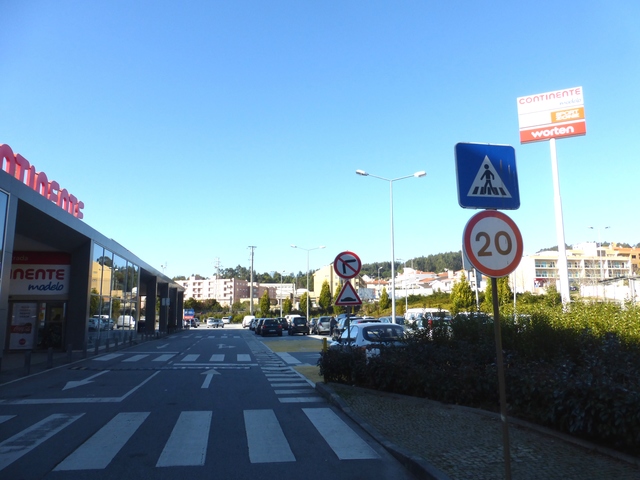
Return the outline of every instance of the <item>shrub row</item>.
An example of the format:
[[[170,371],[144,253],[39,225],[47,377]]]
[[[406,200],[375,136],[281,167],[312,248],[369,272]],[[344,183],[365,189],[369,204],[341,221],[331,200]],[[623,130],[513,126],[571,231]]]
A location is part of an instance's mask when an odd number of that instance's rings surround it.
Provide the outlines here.
[[[623,307],[607,304],[575,304],[567,312],[540,306],[526,315],[501,319],[502,338],[509,414],[636,455],[640,454],[640,310],[634,306]],[[325,381],[353,384],[365,387],[497,411],[499,407],[494,329],[491,322],[456,317],[450,329],[437,329],[432,332],[420,331],[408,336],[401,348],[381,348],[379,356],[369,357],[360,349],[331,349],[320,356],[319,367]]]

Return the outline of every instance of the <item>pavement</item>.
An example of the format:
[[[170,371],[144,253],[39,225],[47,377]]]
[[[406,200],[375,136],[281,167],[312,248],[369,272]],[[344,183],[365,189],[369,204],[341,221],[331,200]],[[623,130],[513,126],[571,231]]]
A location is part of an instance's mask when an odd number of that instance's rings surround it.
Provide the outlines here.
[[[381,392],[340,384],[324,383],[316,366],[305,365],[294,368],[314,385],[318,392],[357,423],[401,462],[418,479],[457,480],[493,480],[506,478],[504,455],[503,428],[498,414],[461,406],[449,405],[425,399]],[[510,478],[514,480],[562,480],[640,479],[640,459],[611,450],[509,417]],[[30,367],[25,367],[25,353],[6,353],[0,364],[0,388],[27,375],[38,375],[52,368],[61,368],[83,360],[84,352],[70,353],[31,352]]]

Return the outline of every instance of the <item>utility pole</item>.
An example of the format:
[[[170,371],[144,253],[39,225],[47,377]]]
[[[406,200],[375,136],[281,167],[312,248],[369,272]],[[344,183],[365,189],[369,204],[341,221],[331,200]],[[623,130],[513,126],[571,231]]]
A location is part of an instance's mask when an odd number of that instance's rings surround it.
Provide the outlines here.
[[[254,246],[250,246],[247,248],[251,249],[251,260],[250,281],[250,315],[253,315],[254,311],[253,310],[253,282],[254,260],[254,250],[258,247]]]

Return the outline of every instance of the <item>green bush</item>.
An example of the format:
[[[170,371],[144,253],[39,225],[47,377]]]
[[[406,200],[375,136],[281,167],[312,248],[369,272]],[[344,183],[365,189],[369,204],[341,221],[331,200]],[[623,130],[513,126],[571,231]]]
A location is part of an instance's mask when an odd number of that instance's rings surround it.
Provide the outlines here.
[[[501,320],[502,340],[509,414],[636,455],[640,454],[640,310],[639,306],[580,302],[572,303],[565,311],[556,305],[533,302],[518,309],[518,315],[505,315]],[[451,329],[411,331],[402,347],[381,348],[380,355],[367,358],[362,349],[337,349],[322,354],[319,364],[325,381],[354,384],[381,390],[493,410],[498,410],[497,370],[493,320],[486,316],[473,317],[459,316],[454,319]]]

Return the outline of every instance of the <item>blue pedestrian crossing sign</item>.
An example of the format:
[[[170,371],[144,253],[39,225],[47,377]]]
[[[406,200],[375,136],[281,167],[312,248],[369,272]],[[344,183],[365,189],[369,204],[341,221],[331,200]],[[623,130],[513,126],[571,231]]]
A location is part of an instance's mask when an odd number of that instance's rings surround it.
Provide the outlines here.
[[[459,205],[463,208],[482,209],[498,209],[515,210],[520,207],[519,191],[514,148],[508,145],[497,145],[473,143],[458,143],[455,147],[455,155]]]

